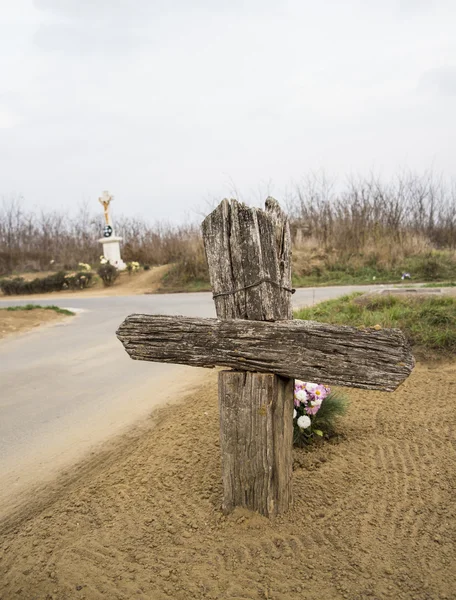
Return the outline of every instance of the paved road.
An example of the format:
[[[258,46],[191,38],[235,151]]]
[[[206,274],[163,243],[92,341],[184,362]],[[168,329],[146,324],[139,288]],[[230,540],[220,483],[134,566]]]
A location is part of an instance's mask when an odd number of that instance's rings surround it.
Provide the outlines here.
[[[78,310],[77,318],[0,342],[0,511],[26,487],[33,483],[45,481],[61,468],[73,462],[108,438],[148,415],[156,405],[176,400],[185,390],[203,380],[205,369],[131,361],[114,334],[125,316],[135,312],[206,317],[216,316],[210,293],[194,294],[154,295],[86,298],[82,296],[67,298],[57,296],[51,300],[39,300],[40,304],[53,304]],[[367,287],[346,287],[299,289],[293,297],[294,305],[299,307]],[[31,301],[2,301],[0,306],[23,304]]]

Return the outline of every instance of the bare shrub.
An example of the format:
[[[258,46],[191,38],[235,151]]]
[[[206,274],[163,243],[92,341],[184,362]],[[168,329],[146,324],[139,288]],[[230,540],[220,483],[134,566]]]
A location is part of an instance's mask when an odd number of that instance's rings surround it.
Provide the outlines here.
[[[15,272],[76,269],[80,261],[96,265],[102,251],[99,240],[103,226],[102,214],[95,216],[89,212],[87,205],[80,206],[77,214],[72,216],[54,211],[36,213],[23,209],[21,198],[9,198],[0,203],[0,276]],[[136,261],[149,266],[165,264],[175,262],[191,253],[194,246],[200,239],[199,227],[191,226],[175,227],[159,223],[152,225],[141,219],[126,217],[118,217],[115,231],[125,239],[122,250],[123,257],[127,262]]]
[[[375,177],[351,179],[342,187],[338,187],[323,175],[312,175],[296,186],[287,203],[293,223],[292,229],[295,248],[295,263],[304,275],[316,268],[338,269],[341,265],[351,264],[354,268],[370,266],[382,269],[393,269],[412,256],[427,254],[436,249],[456,249],[456,196],[454,186],[448,185],[429,174],[422,175],[405,174],[386,182]],[[433,271],[431,262],[428,270]]]
[[[73,290],[86,289],[92,284],[93,274],[89,271],[67,274],[62,271],[50,275],[29,280],[20,277],[0,279],[0,290],[6,295],[34,294],[35,293],[46,293],[65,290]]]
[[[97,271],[98,274],[102,280],[105,287],[109,287],[112,286],[119,276],[119,272],[117,268],[113,265],[108,262],[107,263],[100,265]]]
[[[312,175],[304,179],[285,200],[292,225],[294,270],[296,275],[319,275],[326,271],[367,269],[378,270],[401,270],[407,262],[412,257],[423,257],[416,267],[426,277],[447,271],[442,256],[431,254],[443,250],[456,251],[456,188],[428,173],[423,175],[403,174],[387,182],[375,177],[353,178],[338,186],[323,175]],[[102,251],[99,240],[103,226],[102,214],[91,214],[87,204],[81,205],[74,216],[58,211],[38,212],[24,210],[20,197],[5,199],[0,205],[0,275],[29,271],[58,270],[76,270],[79,262],[97,264]],[[133,217],[117,217],[116,232],[123,237],[122,256],[126,262],[138,261],[142,265],[150,266],[174,263],[168,279],[208,282],[208,275],[199,227],[195,225],[173,226],[163,223],[150,224],[144,219]]]

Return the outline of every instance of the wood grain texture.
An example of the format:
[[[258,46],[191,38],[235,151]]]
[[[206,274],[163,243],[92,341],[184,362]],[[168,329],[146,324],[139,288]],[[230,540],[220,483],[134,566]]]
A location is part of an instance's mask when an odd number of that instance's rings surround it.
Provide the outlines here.
[[[292,416],[290,408],[293,400],[293,381],[269,374],[231,372],[219,375],[219,400],[221,420],[222,475],[224,487],[224,510],[230,510],[236,506],[243,506],[269,516],[288,510],[291,502],[291,483],[292,443],[287,436],[292,434]],[[249,208],[235,200],[225,200],[203,221],[202,230],[217,316],[223,319],[231,318],[262,321],[286,320],[292,318],[291,288],[291,239],[288,217],[273,198],[267,198],[264,210]],[[260,403],[266,412],[260,420],[262,426],[258,427],[258,412]]]
[[[274,323],[236,319],[226,320],[137,314],[129,316],[120,327],[117,334],[130,356],[135,359],[208,367],[221,366],[244,371],[271,373],[286,377],[359,388],[392,391],[409,375],[415,363],[408,342],[399,329],[366,330],[302,320],[282,321]]]
[[[292,489],[293,387],[293,381],[270,374],[244,373],[228,371],[222,371],[219,375],[220,439],[224,496],[222,509],[227,513],[237,506],[249,508],[269,517],[279,514],[288,510],[292,500]]]
[[[282,210],[278,202],[273,197],[268,197],[265,203],[265,209],[267,214],[271,219],[275,229],[275,238],[276,254],[279,266],[279,280],[282,287],[281,294],[282,313],[284,319],[293,319],[293,313],[291,297],[292,295],[288,290],[292,289],[292,273],[291,269],[292,265],[292,245],[289,220],[287,215]]]
[[[217,208],[205,219],[202,225],[203,237],[217,314],[221,318],[235,318],[272,321],[292,318],[291,292],[282,288],[291,289],[291,241],[288,218],[281,210],[277,202],[273,198],[268,198],[265,210],[248,207],[234,200],[223,200]]]
[[[364,331],[306,321],[292,321],[291,286],[291,239],[288,218],[273,198],[267,198],[265,210],[248,207],[234,200],[224,200],[203,222],[202,231],[218,320],[152,315],[130,315],[116,333],[133,359],[210,367],[223,365],[237,370],[219,373],[220,432],[225,512],[241,505],[269,517],[285,512],[291,505],[293,402],[293,378],[324,383],[333,383],[346,386],[392,391],[411,373],[414,363],[408,344],[400,330]]]

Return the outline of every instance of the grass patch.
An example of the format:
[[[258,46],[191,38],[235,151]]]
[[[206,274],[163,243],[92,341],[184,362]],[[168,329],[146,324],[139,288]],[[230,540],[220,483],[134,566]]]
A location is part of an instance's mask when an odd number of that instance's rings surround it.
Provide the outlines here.
[[[312,427],[326,432],[330,434],[334,433],[334,423],[337,418],[346,414],[348,405],[348,401],[346,397],[333,391],[322,403],[320,408],[312,420]]]
[[[160,289],[157,289],[157,293],[161,294],[172,293],[180,293],[203,292],[211,291],[210,283],[204,280],[196,280],[184,282],[174,281],[173,282],[163,279],[161,285]]]
[[[52,310],[59,314],[62,314],[74,317],[75,313],[69,310],[60,308],[60,307],[53,305],[46,305],[46,306],[31,304],[17,306],[13,306],[2,308],[0,310],[13,311],[28,311],[36,309]]]
[[[432,288],[451,287],[456,287],[456,282],[443,282],[441,283],[428,283],[423,285],[422,287],[428,288]]]
[[[391,295],[376,295],[362,296],[359,292],[341,298],[324,302],[313,307],[300,309],[294,314],[297,319],[312,320],[357,327],[372,327],[376,325],[386,328],[400,328],[404,333],[412,345],[415,355],[423,358],[442,357],[454,355],[456,348],[456,298],[450,296],[425,298],[421,297],[414,298]]]
[[[202,248],[194,255],[190,255],[173,264],[169,270],[162,278],[158,293],[194,292],[209,291],[211,290],[209,279],[209,275],[205,257]]]
[[[391,274],[381,274],[376,271],[362,269],[360,271],[352,273],[341,270],[333,270],[323,271],[309,275],[293,275],[292,279],[293,287],[299,288],[302,287],[313,287],[335,285],[358,285],[381,284],[389,284],[400,283],[401,279]]]
[[[422,254],[412,255],[396,261],[382,260],[381,256],[368,254],[361,252],[341,257],[334,253],[329,254],[322,251],[315,252],[299,250],[293,253],[293,286],[298,287],[333,285],[386,284],[402,283],[402,273],[409,273],[412,278],[404,280],[406,283],[445,282],[456,280],[456,258],[454,252],[433,250]]]

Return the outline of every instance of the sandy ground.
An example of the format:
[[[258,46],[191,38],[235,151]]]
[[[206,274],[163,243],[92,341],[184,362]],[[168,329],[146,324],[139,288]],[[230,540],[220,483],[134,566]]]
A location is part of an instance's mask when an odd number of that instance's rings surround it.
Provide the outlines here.
[[[5,519],[0,527],[0,596],[1,600],[130,599],[168,600],[209,599],[254,599],[285,600],[297,598],[335,600],[396,599],[427,600],[456,598],[456,569],[455,536],[456,362],[417,366],[410,379],[394,394],[350,390],[351,408],[340,424],[341,438],[311,451],[294,450],[294,509],[274,522],[242,509],[225,518],[220,512],[221,492],[216,373],[209,373],[205,385],[175,406],[160,408],[143,426],[106,445],[99,453],[42,490],[36,490],[29,505]]]
[[[0,339],[4,338],[13,334],[23,333],[39,326],[46,324],[51,324],[68,318],[68,316],[51,310],[41,309],[36,309],[28,311],[9,311],[2,309],[0,311]]]
[[[142,271],[139,273],[129,275],[126,271],[121,272],[116,282],[111,287],[105,288],[101,282],[97,282],[94,286],[86,290],[54,292],[46,294],[38,294],[18,296],[5,296],[0,293],[0,298],[11,299],[30,299],[32,303],[40,299],[53,299],[57,300],[78,297],[126,296],[139,294],[152,293],[156,292],[163,276],[169,269],[169,265],[162,265],[164,266],[153,267],[148,271]],[[49,271],[44,273],[27,273],[20,276],[28,280],[38,277],[42,277],[51,274]]]

